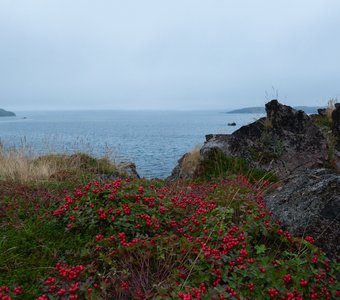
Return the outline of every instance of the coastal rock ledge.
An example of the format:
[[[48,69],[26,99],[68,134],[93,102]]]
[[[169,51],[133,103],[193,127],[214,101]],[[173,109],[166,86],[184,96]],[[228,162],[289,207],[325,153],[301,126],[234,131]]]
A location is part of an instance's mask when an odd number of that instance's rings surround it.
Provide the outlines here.
[[[296,236],[303,237],[310,234],[316,241],[316,245],[323,249],[329,257],[340,258],[340,176],[335,170],[324,168],[329,165],[328,155],[329,147],[327,140],[320,128],[314,124],[312,118],[301,111],[297,111],[288,106],[281,104],[275,99],[266,104],[266,117],[260,119],[251,124],[242,127],[232,134],[210,134],[206,136],[206,142],[199,151],[199,159],[192,164],[193,168],[188,168],[188,162],[193,155],[189,153],[185,154],[178,162],[169,179],[185,179],[197,177],[202,174],[201,162],[210,160],[214,153],[220,153],[226,157],[239,157],[245,160],[251,168],[261,169],[275,173],[280,180],[277,189],[266,195],[265,200],[268,207],[273,213],[274,218],[282,222],[282,227]],[[337,105],[333,115],[333,132],[338,132],[338,124],[335,120],[339,120],[340,105]]]
[[[282,186],[265,197],[266,206],[273,212],[273,217],[281,222],[281,226],[294,235],[302,237],[309,235],[314,237],[316,245],[322,249],[332,258],[340,257],[340,176],[332,171],[325,169],[309,169],[297,173],[284,180]]]
[[[265,105],[267,116],[239,129],[230,135],[207,135],[205,144],[201,149],[201,154],[203,158],[209,156],[210,152],[218,150],[223,152],[227,156],[235,156],[244,158],[251,167],[264,169],[272,172],[282,178],[302,169],[324,165],[328,158],[327,141],[320,129],[312,122],[311,118],[302,111],[298,111],[288,106],[280,104],[277,100],[273,100]]]

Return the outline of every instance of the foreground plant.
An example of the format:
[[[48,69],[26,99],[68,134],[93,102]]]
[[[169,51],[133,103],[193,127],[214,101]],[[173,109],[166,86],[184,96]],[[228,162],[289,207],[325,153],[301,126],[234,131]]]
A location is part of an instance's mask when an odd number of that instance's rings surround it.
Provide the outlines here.
[[[79,247],[63,251],[55,249],[54,263],[44,277],[36,283],[41,292],[37,299],[260,299],[332,299],[340,296],[336,275],[339,270],[339,263],[329,261],[313,244],[313,237],[307,237],[303,240],[295,238],[274,224],[262,198],[262,191],[268,187],[268,181],[253,183],[243,176],[232,180],[216,180],[206,183],[179,183],[174,186],[167,186],[163,181],[123,180],[103,183],[92,182],[65,195],[64,202],[53,210],[48,210],[45,222],[63,227],[65,240],[72,239],[80,241]],[[13,287],[3,286],[0,290],[0,299],[19,298],[33,298],[22,287],[17,294]]]

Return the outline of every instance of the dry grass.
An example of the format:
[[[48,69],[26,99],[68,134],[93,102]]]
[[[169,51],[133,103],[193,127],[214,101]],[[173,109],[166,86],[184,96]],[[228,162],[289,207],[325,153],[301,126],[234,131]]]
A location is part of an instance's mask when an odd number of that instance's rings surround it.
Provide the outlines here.
[[[335,104],[337,103],[337,98],[330,98],[327,105],[326,110],[326,115],[329,122],[332,122],[332,112],[333,112],[335,108]]]
[[[71,155],[55,154],[51,154],[38,157],[39,158],[34,157],[27,148],[15,149],[5,149],[0,146],[0,180],[5,180],[18,182],[22,183],[52,179],[57,180],[62,180],[67,179],[68,176],[75,176],[83,174],[86,172],[93,173],[101,173],[103,174],[116,172],[116,168],[112,162],[107,158],[96,159],[85,153],[79,153]]]
[[[35,163],[33,159],[30,158],[30,154],[24,149],[13,149],[7,150],[1,147],[0,152],[0,178],[3,180],[8,180],[22,182],[26,182],[31,180],[42,179],[48,178],[55,170],[52,166],[44,163]]]
[[[197,145],[185,155],[185,156],[182,163],[181,172],[180,176],[183,178],[192,178],[201,160],[200,150],[201,146]]]

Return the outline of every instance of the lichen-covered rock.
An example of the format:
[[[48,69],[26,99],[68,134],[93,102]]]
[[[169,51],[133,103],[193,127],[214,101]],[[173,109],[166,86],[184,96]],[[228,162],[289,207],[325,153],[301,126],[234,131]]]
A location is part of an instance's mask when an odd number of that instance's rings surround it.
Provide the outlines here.
[[[238,156],[246,159],[252,167],[261,168],[273,172],[282,177],[286,176],[300,169],[319,166],[324,164],[328,157],[327,148],[327,142],[321,131],[303,111],[297,111],[288,106],[280,104],[277,100],[273,100],[266,104],[266,110],[267,116],[258,120],[251,124],[242,127],[230,135],[208,135],[207,140],[201,151],[203,158],[208,155],[210,151],[218,149],[228,156]]]
[[[265,197],[266,206],[273,212],[273,217],[281,221],[283,227],[294,235],[303,237],[309,235],[315,238],[317,246],[321,248],[331,257],[340,257],[340,175],[326,169],[314,169],[296,173],[288,178],[284,181],[282,187],[273,192]]]

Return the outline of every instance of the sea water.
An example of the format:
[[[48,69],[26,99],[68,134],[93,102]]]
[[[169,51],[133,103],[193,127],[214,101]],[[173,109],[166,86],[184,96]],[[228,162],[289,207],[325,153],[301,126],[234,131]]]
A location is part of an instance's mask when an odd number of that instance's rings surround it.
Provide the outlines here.
[[[249,114],[229,114],[217,111],[52,111],[38,111],[34,112],[16,112],[17,117],[0,117],[0,134],[1,144],[5,147],[28,147],[34,154],[39,155],[46,153],[73,153],[77,151],[86,151],[97,157],[108,155],[116,162],[125,161],[131,161],[136,164],[138,173],[143,177],[150,178],[163,178],[169,176],[177,161],[183,154],[197,146],[203,145],[206,134],[224,134],[231,133],[242,126],[253,122],[263,115]],[[231,122],[236,122],[236,126],[227,126]]]

